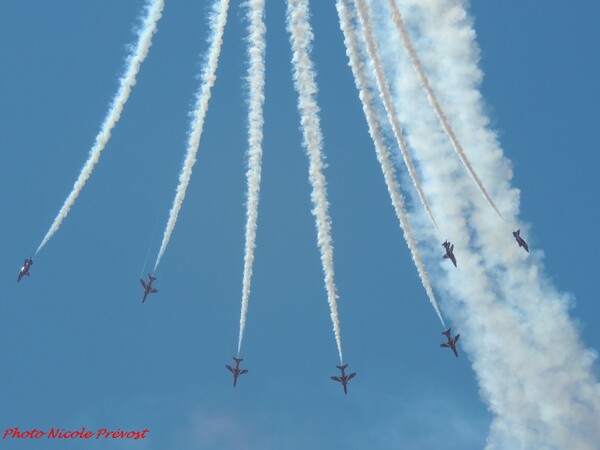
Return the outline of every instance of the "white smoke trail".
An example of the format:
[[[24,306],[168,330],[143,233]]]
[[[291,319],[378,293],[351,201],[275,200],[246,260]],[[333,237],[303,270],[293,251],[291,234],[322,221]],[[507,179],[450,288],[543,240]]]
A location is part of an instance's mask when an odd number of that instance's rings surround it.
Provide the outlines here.
[[[374,143],[378,160],[381,166],[387,188],[397,217],[418,272],[429,299],[444,329],[446,327],[416,245],[404,205],[404,201],[398,184],[396,180],[395,172],[389,151],[380,133],[378,119],[373,107],[373,98],[369,89],[369,83],[363,69],[363,64],[358,46],[358,36],[351,22],[351,15],[345,0],[337,0],[336,6],[340,20],[340,26],[344,35],[344,41],[350,66],[352,70],[367,121],[370,135]]]
[[[229,0],[215,0],[212,6],[212,12],[209,19],[211,42],[206,62],[201,75],[202,82],[196,97],[196,103],[189,132],[186,156],[179,178],[179,183],[170,213],[159,252],[154,267],[155,272],[165,251],[176,223],[192,174],[192,169],[196,161],[196,156],[199,146],[209,102],[211,95],[211,90],[216,80],[216,72],[223,40],[224,29],[226,25]]]
[[[600,441],[600,386],[591,369],[597,353],[584,347],[568,312],[569,296],[560,293],[545,276],[541,252],[532,251],[529,256],[518,247],[506,225],[489,214],[489,208],[458,161],[421,86],[410,61],[397,58],[404,48],[390,19],[377,27],[386,49],[390,50],[384,62],[398,69],[395,87],[402,99],[397,105],[411,145],[425,149],[416,156],[425,168],[442,167],[424,186],[426,192],[436,192],[432,204],[441,203],[446,216],[444,226],[457,239],[456,248],[461,260],[461,269],[434,281],[452,299],[444,304],[447,315],[460,325],[463,347],[472,360],[482,396],[494,416],[487,444],[487,449],[595,449]],[[518,223],[519,205],[518,191],[510,186],[511,171],[494,134],[490,129],[479,90],[482,75],[477,65],[479,53],[471,20],[465,11],[463,2],[451,0],[399,0],[405,19],[426,42],[412,40],[438,96],[449,99],[446,114],[465,145],[473,149],[471,159],[511,223]],[[425,227],[415,231],[423,242],[437,242],[432,232]],[[415,214],[423,223],[427,216],[416,210]]]
[[[502,219],[502,215],[498,209],[475,172],[442,109],[437,98],[434,93],[417,55],[414,50],[408,33],[406,29],[401,15],[394,0],[387,0],[392,13],[392,18],[404,45],[409,55],[410,59],[422,85],[426,92],[429,100],[444,130],[451,142],[453,147],[484,197]]]
[[[333,250],[331,234],[331,222],[328,212],[328,204],[326,188],[326,181],[322,171],[324,166],[322,151],[322,136],[320,127],[319,110],[315,97],[317,90],[313,65],[309,53],[313,35],[309,21],[308,0],[287,0],[287,27],[290,37],[293,54],[292,58],[295,88],[298,93],[298,107],[301,117],[301,126],[303,134],[303,142],[309,158],[309,178],[312,186],[311,199],[314,207],[312,212],[316,219],[318,243],[321,254],[321,260],[325,277],[325,283],[334,331],[340,362],[343,361],[342,354],[340,330],[337,308],[337,297],[334,279]]]
[[[58,229],[70,210],[91,174],[111,136],[111,131],[119,120],[124,107],[136,82],[136,77],[142,64],[148,53],[152,43],[152,38],[157,29],[157,24],[161,17],[164,6],[164,0],[154,0],[146,5],[147,14],[138,35],[138,41],[133,53],[127,57],[127,69],[120,81],[120,86],[93,146],[88,157],[71,191],[47,233],[36,251],[36,255]]]
[[[265,37],[266,30],[264,20],[265,0],[252,0],[247,3],[249,10],[247,16],[250,23],[249,28],[248,51],[249,63],[247,81],[249,92],[248,103],[249,107],[248,122],[249,120],[248,139],[249,149],[248,153],[247,188],[247,214],[245,240],[244,268],[238,349],[238,358],[240,353],[245,327],[250,291],[256,234],[261,173],[262,144],[264,119],[263,113],[265,75],[265,50],[266,46]]]
[[[400,126],[390,90],[384,74],[383,68],[379,53],[372,28],[369,7],[364,1],[354,0],[355,7],[358,11],[368,54],[373,64],[377,84],[390,124],[413,183],[418,193],[420,199],[436,229],[437,225],[423,190],[410,156],[407,145]]]

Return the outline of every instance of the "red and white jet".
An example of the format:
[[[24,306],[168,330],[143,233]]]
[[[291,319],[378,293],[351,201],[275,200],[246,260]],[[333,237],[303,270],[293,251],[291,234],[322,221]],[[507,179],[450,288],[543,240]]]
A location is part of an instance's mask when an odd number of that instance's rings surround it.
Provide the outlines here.
[[[453,338],[451,334],[451,328],[449,328],[449,329],[441,333],[443,334],[447,337],[448,341],[445,343],[440,344],[441,347],[451,348],[454,353],[456,357],[458,357],[458,353],[456,347],[456,343],[458,340],[460,336],[460,334],[458,334]]]
[[[520,236],[520,229],[516,230],[518,231],[513,232],[513,235],[515,238],[520,247],[523,247],[529,254],[529,249],[527,244],[525,240]]]
[[[235,387],[237,383],[237,380],[238,376],[242,375],[248,372],[248,370],[244,369],[240,369],[239,366],[240,362],[244,359],[240,358],[233,357],[233,358],[235,362],[235,367],[232,368],[231,366],[227,365],[226,364],[226,368],[233,374],[233,386]]]
[[[158,290],[152,287],[152,282],[157,279],[157,278],[148,273],[148,279],[146,282],[142,279],[140,279],[140,282],[144,289],[142,301],[142,303],[144,303],[148,294],[155,293],[159,292],[158,291]]]
[[[33,258],[29,258],[24,260],[24,264],[22,268],[20,270],[17,281],[18,283],[23,277],[24,276],[30,276],[30,268],[33,263]]]
[[[451,260],[455,267],[457,267],[457,264],[455,256],[453,252],[454,247],[455,246],[446,240],[442,245],[446,250],[446,254],[442,256],[445,259],[449,258]]]
[[[332,376],[331,379],[338,382],[342,383],[344,391],[344,392],[347,396],[347,384],[349,380],[353,378],[356,374],[357,373],[352,373],[348,375],[345,374],[345,368],[347,367],[347,363],[346,365],[340,366],[336,366],[337,368],[341,370],[341,376]]]

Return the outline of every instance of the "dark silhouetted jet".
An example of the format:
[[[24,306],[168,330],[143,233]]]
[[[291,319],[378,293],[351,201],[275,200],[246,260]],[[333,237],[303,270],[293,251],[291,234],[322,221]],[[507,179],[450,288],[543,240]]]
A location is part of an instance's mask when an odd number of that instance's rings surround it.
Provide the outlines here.
[[[451,334],[451,330],[449,327],[449,329],[443,332],[442,334],[443,334],[447,337],[448,341],[445,343],[440,344],[441,347],[451,348],[454,353],[456,357],[458,357],[458,353],[456,347],[456,343],[458,340],[460,336],[460,334],[458,334],[453,338]]]
[[[529,254],[529,249],[527,244],[525,240],[520,236],[520,229],[516,230],[518,231],[513,232],[513,235],[515,238],[520,247],[523,247]]]
[[[155,293],[159,292],[158,291],[158,290],[152,287],[152,282],[157,279],[157,278],[148,273],[148,279],[146,282],[142,279],[140,279],[140,282],[143,287],[144,291],[143,294],[142,303],[144,303],[148,294]]]
[[[24,260],[24,264],[19,273],[18,276],[17,282],[21,282],[20,281],[23,277],[24,276],[30,276],[30,268],[33,263],[32,257]]]
[[[342,383],[344,391],[344,392],[347,396],[347,384],[349,380],[353,378],[356,374],[357,373],[352,373],[348,375],[345,375],[345,368],[347,367],[347,363],[346,365],[340,366],[336,366],[337,368],[341,370],[341,376],[332,376],[331,379],[338,382]]]
[[[454,246],[454,245],[450,243],[446,240],[442,245],[446,250],[446,254],[442,257],[445,259],[448,258],[451,260],[455,267],[457,267],[457,264],[456,259],[453,252]]]
[[[231,366],[227,365],[226,364],[226,368],[233,374],[233,386],[235,387],[237,383],[237,379],[239,376],[244,374],[248,372],[248,370],[244,369],[240,369],[239,366],[240,362],[244,359],[240,358],[233,357],[233,358],[235,362],[235,367],[232,368]]]

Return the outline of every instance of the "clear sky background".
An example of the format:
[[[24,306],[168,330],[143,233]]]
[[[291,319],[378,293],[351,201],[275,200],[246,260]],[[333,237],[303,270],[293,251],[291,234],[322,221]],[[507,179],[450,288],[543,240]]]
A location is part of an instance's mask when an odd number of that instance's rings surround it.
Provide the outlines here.
[[[245,10],[232,1],[218,72],[194,172],[174,234],[157,273],[160,292],[141,304],[140,276],[149,251],[146,272],[152,269],[183,161],[192,106],[208,32],[206,16],[210,2],[167,2],[150,53],[140,70],[137,83],[98,165],[62,227],[35,259],[31,277],[15,283],[23,259],[33,254],[73,185],[113,98],[144,2],[0,1],[0,206],[3,212],[0,224],[0,349],[0,428],[128,429],[151,429],[146,441],[85,442],[85,448],[122,449],[395,449],[484,448],[492,417],[481,399],[468,354],[462,352],[458,359],[441,347],[440,325],[421,285],[392,209],[347,62],[334,2],[312,2],[314,46],[332,222],[344,359],[358,375],[349,385],[348,397],[328,378],[337,373],[338,358],[331,327],[310,202],[310,190],[292,79],[284,2],[267,2],[267,58],[263,173],[252,291],[242,356],[249,371],[234,390],[226,368],[237,349],[244,245],[246,120],[245,91]],[[560,291],[574,294],[572,314],[586,346],[600,349],[600,333],[592,320],[599,316],[597,231],[600,226],[598,156],[599,67],[596,45],[600,40],[600,7],[594,2],[504,2],[474,2],[470,8],[481,49],[482,89],[494,130],[514,168],[513,185],[521,189],[521,219],[532,224],[529,248],[544,250],[547,273]],[[4,449],[57,448],[55,440],[1,442]],[[81,442],[60,442],[60,448],[83,448]]]

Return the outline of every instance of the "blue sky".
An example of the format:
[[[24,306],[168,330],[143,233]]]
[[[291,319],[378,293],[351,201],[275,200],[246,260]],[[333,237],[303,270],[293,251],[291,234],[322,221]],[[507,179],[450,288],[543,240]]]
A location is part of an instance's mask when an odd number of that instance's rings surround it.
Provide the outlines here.
[[[439,323],[420,283],[389,200],[347,61],[333,2],[313,2],[314,47],[332,223],[344,359],[357,374],[346,397],[330,379],[338,360],[329,317],[310,202],[310,189],[291,74],[290,53],[283,2],[267,3],[267,59],[263,171],[253,283],[242,355],[249,370],[234,391],[226,368],[237,348],[243,260],[246,137],[244,11],[236,1],[231,5],[218,72],[194,173],[175,232],[157,273],[160,292],[141,305],[139,279],[148,250],[150,269],[158,248],[184,155],[189,119],[208,32],[206,18],[209,2],[167,2],[150,51],[131,96],[96,169],[62,227],[36,258],[30,279],[14,283],[23,259],[33,253],[71,188],[114,95],[144,2],[34,2],[3,1],[0,5],[0,111],[0,204],[3,210],[0,268],[2,358],[0,428],[151,429],[145,442],[85,443],[86,448],[319,449],[484,448],[492,417],[480,395],[469,354],[462,350],[458,360],[440,347]],[[599,226],[596,111],[600,96],[594,42],[598,42],[600,7],[588,0],[566,10],[566,2],[551,2],[543,6],[508,2],[475,2],[470,8],[481,49],[482,89],[491,123],[514,170],[513,185],[521,189],[521,219],[531,224],[530,247],[544,251],[547,274],[560,291],[574,294],[572,314],[586,346],[599,349],[600,334],[591,321],[600,314],[595,286],[599,264],[593,239]],[[51,440],[32,442],[2,441],[4,448],[56,448]],[[64,442],[60,448],[80,448],[80,442]],[[461,323],[448,320],[460,332]]]

